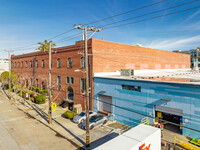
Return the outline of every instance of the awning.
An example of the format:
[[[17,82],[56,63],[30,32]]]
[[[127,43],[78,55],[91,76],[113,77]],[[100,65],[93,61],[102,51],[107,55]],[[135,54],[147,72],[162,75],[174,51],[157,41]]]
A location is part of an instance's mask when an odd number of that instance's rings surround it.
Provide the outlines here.
[[[62,100],[68,103],[74,103],[74,101],[69,99],[66,99]]]

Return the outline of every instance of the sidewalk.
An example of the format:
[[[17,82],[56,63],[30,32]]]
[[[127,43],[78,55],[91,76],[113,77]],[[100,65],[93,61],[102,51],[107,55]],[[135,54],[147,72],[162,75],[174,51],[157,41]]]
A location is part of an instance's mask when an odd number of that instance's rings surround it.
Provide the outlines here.
[[[86,139],[85,130],[80,129],[77,124],[74,123],[70,120],[63,117],[62,118],[62,114],[67,110],[65,108],[57,107],[56,106],[56,111],[52,112],[52,124],[48,124],[48,109],[49,105],[48,101],[44,104],[36,104],[19,96],[14,93],[11,92],[12,97],[10,101],[11,102],[20,110],[21,110],[31,117],[35,119],[36,119],[50,128],[57,133],[59,134],[57,135],[65,138],[74,145],[80,147],[80,148],[84,148]],[[104,126],[100,126],[90,131],[90,138],[91,146],[90,148],[95,147],[117,136],[116,132],[115,134],[112,133],[113,129],[112,128],[108,128]],[[9,91],[5,91],[7,95]],[[5,97],[7,97],[6,94]]]

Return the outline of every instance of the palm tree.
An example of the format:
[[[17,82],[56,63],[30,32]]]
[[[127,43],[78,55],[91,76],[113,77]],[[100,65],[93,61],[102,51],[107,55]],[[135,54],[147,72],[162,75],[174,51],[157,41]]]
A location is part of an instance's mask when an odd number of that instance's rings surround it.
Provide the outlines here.
[[[48,51],[49,49],[49,43],[51,42],[51,47],[57,46],[55,45],[57,44],[53,43],[53,41],[49,41],[49,42],[46,40],[45,39],[43,43],[41,42],[39,42],[37,43],[41,45],[37,48],[37,50],[44,51]]]

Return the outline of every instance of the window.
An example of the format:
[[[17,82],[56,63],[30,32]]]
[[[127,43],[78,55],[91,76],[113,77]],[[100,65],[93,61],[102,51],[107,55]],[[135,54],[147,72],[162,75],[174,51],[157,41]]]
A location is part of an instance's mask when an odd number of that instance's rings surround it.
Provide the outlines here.
[[[68,77],[66,77],[66,83],[69,84],[70,82],[70,78]]]
[[[141,92],[141,87],[140,86],[136,86],[135,89],[135,91]]]
[[[74,84],[74,77],[71,77],[71,84]]]
[[[137,86],[129,85],[122,85],[122,90],[126,90],[133,91],[141,92],[141,86]]]
[[[57,84],[60,88],[61,84],[61,76],[57,76]]]
[[[15,69],[16,67],[16,61],[15,63]]]
[[[20,66],[20,62],[18,60],[18,69]]]
[[[85,63],[85,57],[82,57],[81,60],[81,68],[85,68],[86,64]]]
[[[45,66],[45,62],[46,61],[42,60],[42,68],[46,67]]]
[[[68,68],[72,68],[72,58],[70,56],[68,59]]]
[[[23,68],[23,60],[21,63],[21,67]]]
[[[30,66],[32,69],[32,61],[30,61]]]
[[[81,78],[80,81],[80,88],[83,93],[86,89],[86,79],[85,78]]]
[[[36,60],[36,68],[38,68],[38,60]]]
[[[61,59],[59,57],[57,60],[57,68],[61,68]]]
[[[26,61],[25,66],[27,69],[28,66],[28,62]]]

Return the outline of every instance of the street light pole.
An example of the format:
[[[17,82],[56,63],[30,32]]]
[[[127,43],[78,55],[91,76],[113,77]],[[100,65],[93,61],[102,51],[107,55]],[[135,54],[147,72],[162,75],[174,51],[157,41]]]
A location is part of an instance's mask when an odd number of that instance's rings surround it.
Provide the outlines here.
[[[88,54],[87,39],[87,26],[85,26],[85,31],[84,29],[85,33],[84,35],[85,43],[85,56],[86,70],[85,74],[86,80],[86,147],[89,147],[90,143],[89,128],[89,74],[88,70],[89,72],[88,67]]]
[[[8,56],[9,68],[9,93],[11,92],[11,63],[10,52],[14,52],[13,51],[7,50],[4,51],[8,52]],[[9,98],[11,101],[11,95],[9,94]]]
[[[51,40],[49,43],[49,124],[51,124],[52,118],[52,114],[51,103],[52,99],[51,101],[52,90],[51,77]]]
[[[96,29],[96,27],[94,27],[88,28],[87,26],[83,27],[81,26],[83,25],[78,25],[78,26],[74,28],[79,29],[80,29],[84,30],[84,34],[85,46],[85,65],[86,63],[85,70],[86,86],[86,91],[85,95],[86,99],[86,147],[89,147],[90,145],[90,140],[89,125],[89,102],[90,104],[89,99],[90,88],[89,85],[90,87],[89,82],[90,81],[89,74],[89,68],[88,53],[87,35],[87,31],[99,32],[102,29]]]

